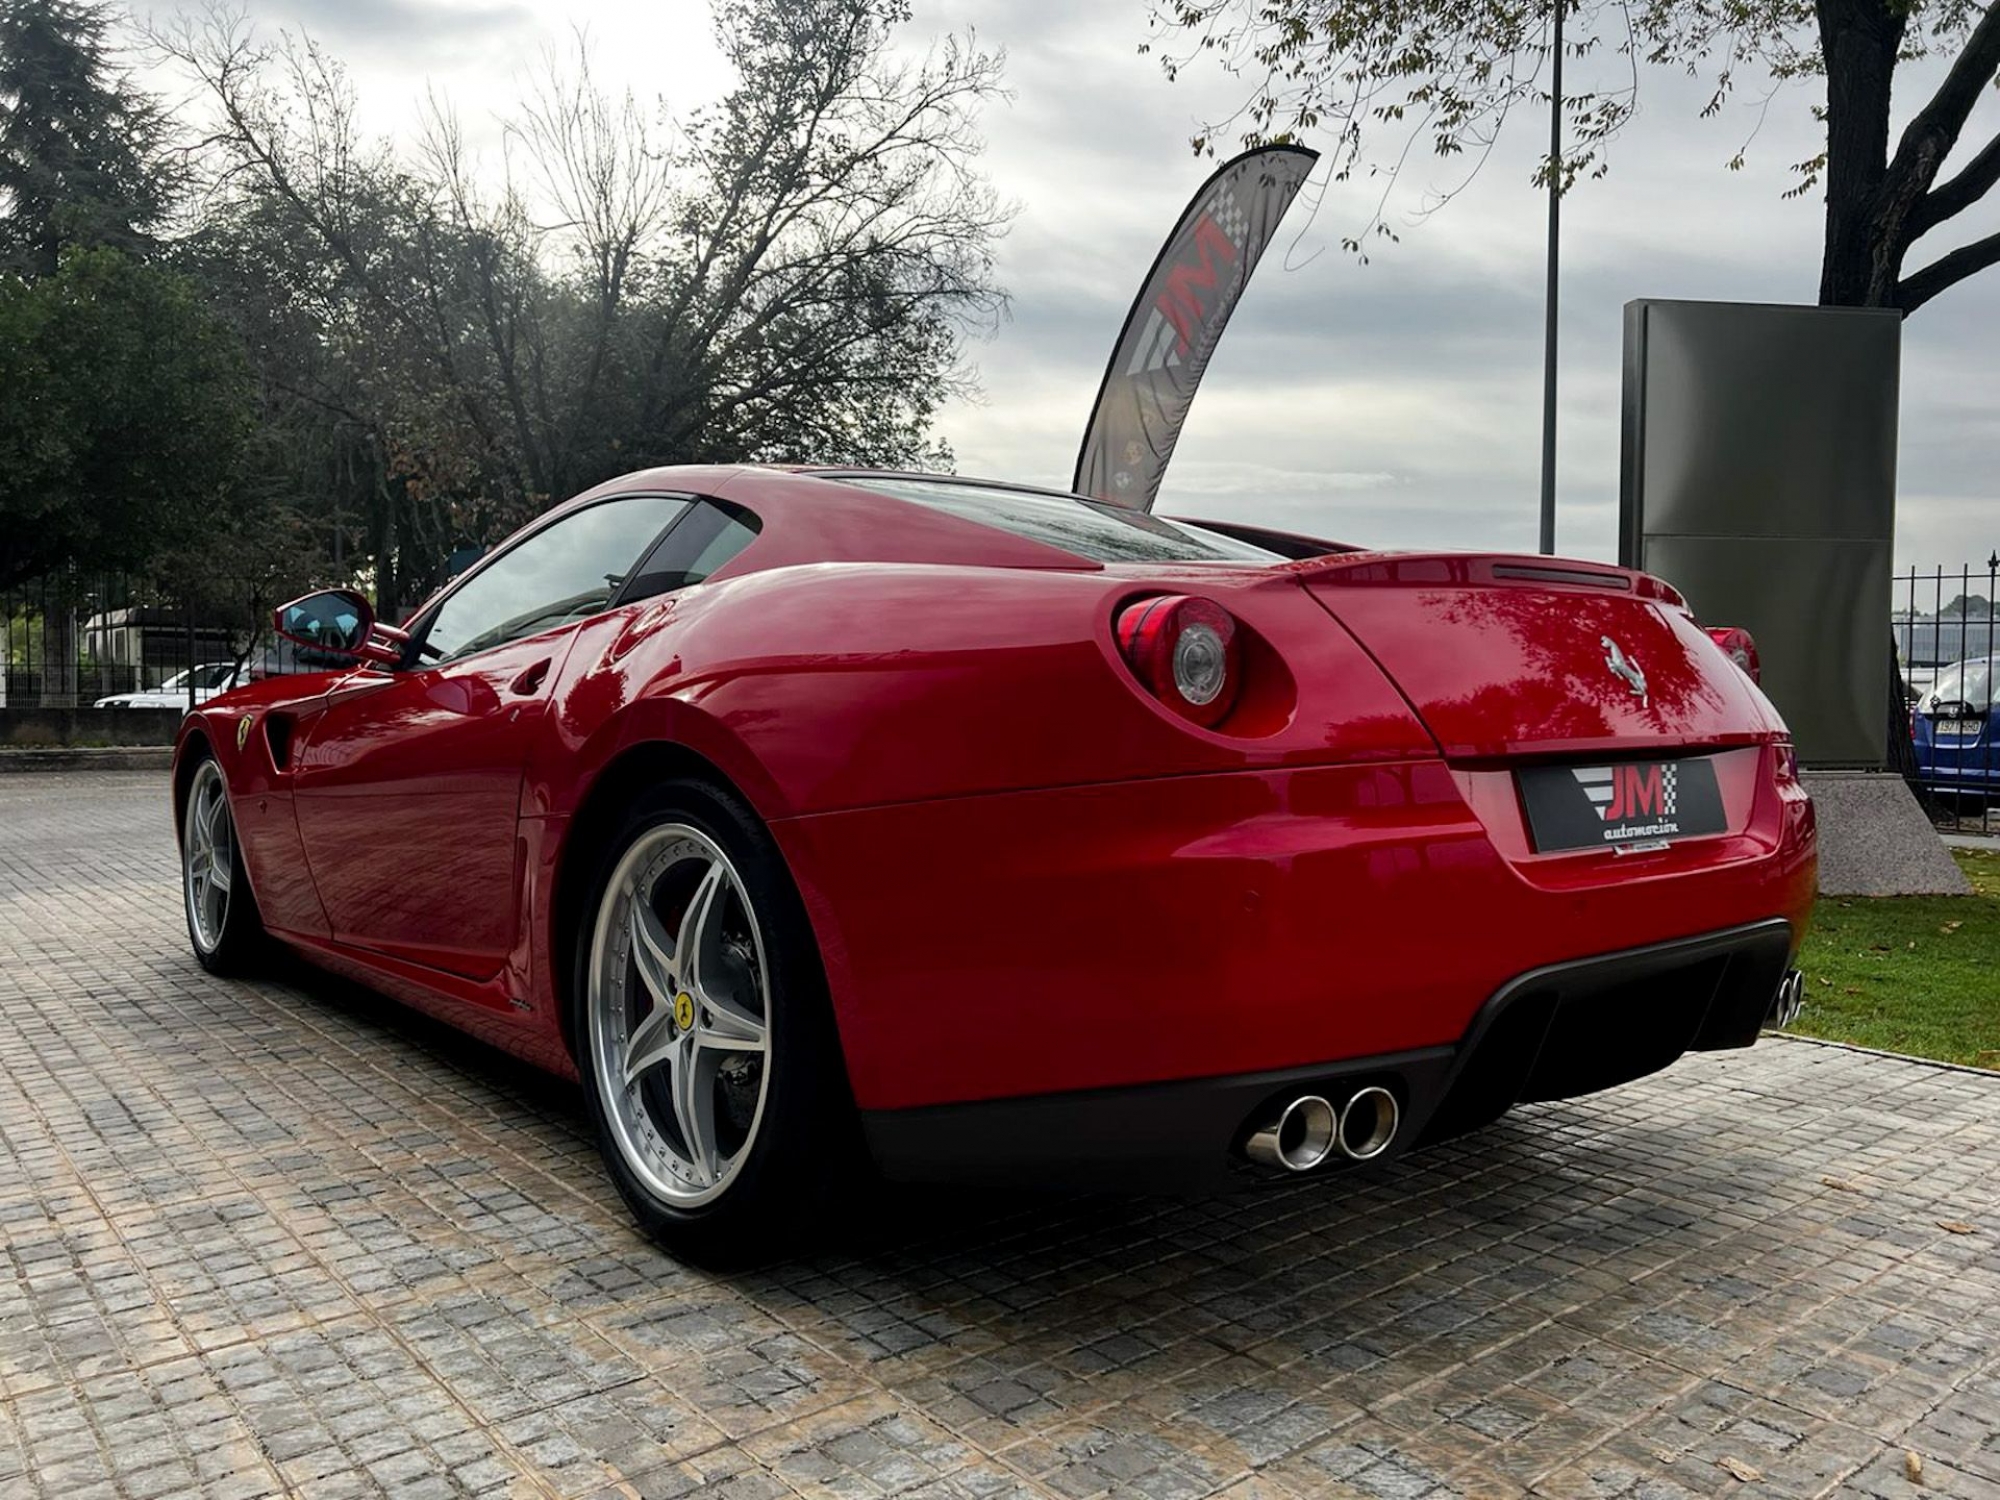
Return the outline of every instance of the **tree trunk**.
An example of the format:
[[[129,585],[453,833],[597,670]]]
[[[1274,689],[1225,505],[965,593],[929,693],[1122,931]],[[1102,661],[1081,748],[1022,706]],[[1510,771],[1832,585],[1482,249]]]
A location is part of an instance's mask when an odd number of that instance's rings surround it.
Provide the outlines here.
[[[1892,306],[1903,248],[1880,245],[1882,190],[1887,167],[1892,77],[1906,21],[1881,0],[1819,0],[1817,11],[1828,81],[1825,239],[1819,303],[1831,306]]]
[[[400,555],[398,496],[391,491],[384,494],[382,542],[377,555],[376,598],[375,605],[378,618],[391,622],[400,622],[402,603],[404,569]]]

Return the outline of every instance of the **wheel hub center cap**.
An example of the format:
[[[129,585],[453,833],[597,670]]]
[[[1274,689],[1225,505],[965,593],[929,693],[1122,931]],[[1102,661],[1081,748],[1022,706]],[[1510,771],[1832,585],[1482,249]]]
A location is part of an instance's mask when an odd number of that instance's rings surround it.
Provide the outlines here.
[[[673,1004],[675,1024],[680,1031],[685,1032],[692,1030],[695,1018],[695,1006],[693,998],[688,992],[682,991],[676,995]]]

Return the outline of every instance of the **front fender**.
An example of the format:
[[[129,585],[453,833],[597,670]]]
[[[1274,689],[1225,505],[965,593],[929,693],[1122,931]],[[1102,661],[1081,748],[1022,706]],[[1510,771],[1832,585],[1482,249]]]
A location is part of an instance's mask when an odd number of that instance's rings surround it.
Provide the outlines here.
[[[327,678],[318,673],[310,677],[271,678],[216,697],[186,715],[175,740],[172,777],[174,822],[178,842],[195,745],[203,744],[221,768],[250,885],[267,929],[325,939],[331,928],[309,869],[298,830],[287,772],[274,762],[270,737],[262,731],[269,714],[282,713],[298,718],[312,712],[323,699]]]

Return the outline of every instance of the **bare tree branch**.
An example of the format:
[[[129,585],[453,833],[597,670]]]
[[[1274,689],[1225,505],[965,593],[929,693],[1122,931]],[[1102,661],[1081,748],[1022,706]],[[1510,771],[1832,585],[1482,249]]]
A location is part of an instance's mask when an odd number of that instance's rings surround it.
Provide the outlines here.
[[[1917,204],[1911,216],[1909,234],[1913,240],[1982,199],[2000,180],[2000,134],[1996,134],[1959,172],[1934,188]]]
[[[2000,233],[1995,233],[1947,253],[1921,270],[1902,280],[1896,288],[1895,304],[1907,315],[1945,290],[1979,272],[2000,263]]]

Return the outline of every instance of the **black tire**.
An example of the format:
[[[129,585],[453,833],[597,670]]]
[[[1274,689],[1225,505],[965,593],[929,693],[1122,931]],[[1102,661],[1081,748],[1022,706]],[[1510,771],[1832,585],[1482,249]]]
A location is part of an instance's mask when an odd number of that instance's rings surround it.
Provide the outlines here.
[[[269,951],[260,912],[246,872],[228,798],[226,780],[213,756],[203,751],[193,763],[178,828],[184,915],[194,956],[205,969],[219,975],[241,975],[260,968]],[[204,841],[195,826],[212,794],[221,800],[213,814],[226,841],[227,887],[218,908],[211,890],[213,879],[199,880],[194,865],[201,861]],[[197,901],[207,901],[200,916],[197,912]]]
[[[596,853],[584,901],[579,905],[569,995],[572,1045],[606,1169],[640,1225],[674,1256],[699,1263],[744,1264],[797,1250],[803,1233],[820,1223],[837,1181],[854,1185],[866,1154],[861,1146],[816,942],[801,900],[773,840],[752,810],[730,791],[697,779],[673,779],[648,788],[628,807]],[[732,909],[744,928],[754,923],[760,935],[767,1026],[760,1100],[748,1139],[728,1161],[725,1180],[705,1202],[682,1202],[647,1183],[643,1144],[631,1141],[632,1111],[651,1109],[642,1119],[671,1147],[682,1137],[643,1083],[622,1086],[613,1100],[602,1080],[607,1060],[620,1056],[617,1043],[592,1030],[592,1008],[601,1007],[604,1028],[634,1027],[631,1008],[617,1021],[612,1012],[649,1003],[631,954],[621,960],[614,948],[615,913],[641,898],[627,887],[642,845],[668,840],[662,858],[671,859],[681,837],[675,829],[692,829],[721,851],[740,891]],[[683,913],[674,948],[686,946],[687,919]],[[610,974],[623,970],[625,989],[615,989]],[[627,1111],[624,1131],[614,1120],[614,1108]]]

